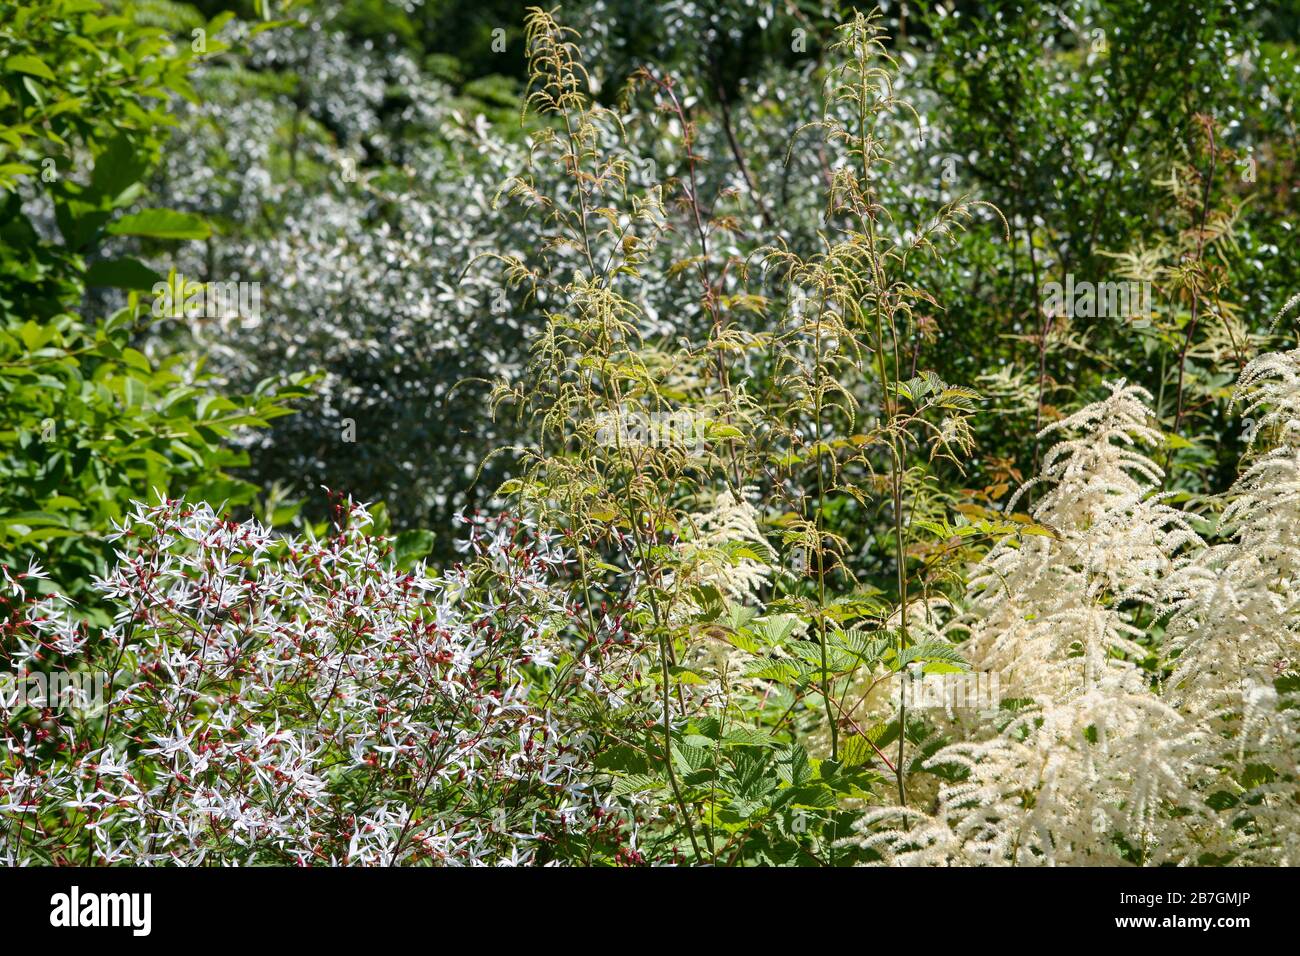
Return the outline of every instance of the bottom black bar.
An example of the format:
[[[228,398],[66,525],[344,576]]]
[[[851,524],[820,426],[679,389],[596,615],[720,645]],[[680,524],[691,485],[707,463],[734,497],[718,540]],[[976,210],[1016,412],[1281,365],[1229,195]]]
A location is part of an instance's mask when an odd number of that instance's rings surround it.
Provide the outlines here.
[[[1001,929],[1055,934],[1046,940],[1185,940],[1190,933],[1227,946],[1261,931],[1277,934],[1294,926],[1295,871],[1282,869],[830,870],[543,870],[33,869],[0,871],[0,892],[5,900],[4,951],[17,953],[22,945],[114,943],[130,950],[174,946],[229,949],[245,942],[328,943],[430,934],[433,948],[499,947],[506,938],[551,933],[576,945],[611,945],[639,924],[646,933],[659,924],[679,942],[724,929],[729,945],[751,938],[763,944],[783,925],[805,932],[826,920],[836,934],[912,934],[934,943],[936,931],[953,940]]]

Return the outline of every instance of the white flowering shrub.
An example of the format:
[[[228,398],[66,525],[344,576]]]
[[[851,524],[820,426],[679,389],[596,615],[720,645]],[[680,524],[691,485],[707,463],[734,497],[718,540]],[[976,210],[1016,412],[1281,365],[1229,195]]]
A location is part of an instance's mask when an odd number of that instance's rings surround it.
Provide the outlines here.
[[[601,852],[629,863],[640,858],[617,809],[593,784],[591,758],[598,743],[575,726],[569,705],[609,695],[602,668],[569,657],[567,679],[536,693],[564,651],[558,637],[570,613],[556,584],[566,556],[550,536],[508,519],[470,521],[467,562],[440,578],[395,569],[385,544],[368,533],[368,512],[340,499],[335,533],[319,538],[277,538],[255,522],[230,522],[209,509],[172,503],[138,508],[117,530],[118,564],[97,586],[117,610],[111,625],[99,631],[72,623],[57,598],[27,595],[30,576],[5,576],[4,669],[63,668],[108,672],[107,696],[94,708],[32,710],[18,699],[0,711],[3,734],[0,846],[4,863],[495,864],[559,860]]]
[[[1174,611],[1166,637],[1174,671],[1168,680],[1168,694],[1179,710],[1203,729],[1206,766],[1197,784],[1206,800],[1218,811],[1217,827],[1196,833],[1188,851],[1209,860],[1291,866],[1300,860],[1296,815],[1300,807],[1300,677],[1300,623],[1296,578],[1300,568],[1300,352],[1262,354],[1242,371],[1236,390],[1245,418],[1252,421],[1257,454],[1248,460],[1219,517],[1222,542],[1205,549],[1169,583],[1169,600]]]
[[[1167,807],[1187,795],[1184,768],[1195,754],[1194,737],[1171,707],[1153,693],[1139,664],[1149,656],[1137,618],[1158,599],[1161,579],[1199,539],[1182,515],[1155,495],[1161,472],[1139,449],[1157,443],[1142,389],[1117,383],[1109,397],[1049,427],[1070,435],[1047,452],[1041,477],[1021,491],[1046,490],[1030,511],[1039,531],[999,542],[973,571],[966,592],[968,615],[949,626],[970,633],[959,649],[974,671],[998,674],[1003,706],[998,717],[976,720],[959,729],[959,738],[925,759],[924,768],[947,773],[931,817],[911,811],[881,810],[863,820],[864,844],[894,863],[1116,864],[1136,855],[1143,860],[1166,845]]]
[[[1243,471],[1219,519],[1222,542],[1207,544],[1158,490],[1162,472],[1140,449],[1160,442],[1142,389],[1117,383],[1109,397],[1048,428],[1077,432],[1047,453],[1042,475],[1021,490],[1048,489],[1031,512],[1041,531],[998,543],[974,570],[966,590],[968,614],[949,627],[968,636],[957,645],[973,669],[999,674],[1002,699],[998,713],[940,728],[954,739],[926,757],[921,767],[942,779],[929,812],[910,807],[879,808],[862,816],[854,842],[886,862],[904,864],[1034,864],[1289,863],[1295,859],[1294,831],[1298,813],[1296,695],[1295,520],[1300,353],[1262,355],[1243,370],[1237,389],[1270,444]]]

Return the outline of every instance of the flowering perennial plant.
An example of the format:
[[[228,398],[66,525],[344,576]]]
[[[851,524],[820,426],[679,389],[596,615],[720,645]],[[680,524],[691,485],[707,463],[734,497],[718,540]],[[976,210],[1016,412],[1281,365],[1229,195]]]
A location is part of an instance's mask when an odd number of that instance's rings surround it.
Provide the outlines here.
[[[1270,445],[1245,466],[1218,521],[1223,543],[1207,543],[1157,489],[1163,473],[1138,447],[1158,445],[1143,390],[1117,382],[1107,397],[1044,431],[1079,431],[1047,453],[1040,482],[1049,488],[1031,512],[1046,533],[998,543],[972,573],[966,592],[967,615],[950,626],[969,635],[958,646],[975,670],[999,673],[1004,697],[998,718],[939,729],[954,739],[928,757],[924,766],[942,779],[930,814],[911,807],[878,808],[862,816],[854,842],[897,864],[1291,863],[1297,807],[1296,627],[1293,595],[1300,353],[1265,354],[1243,369],[1237,392]]]
[[[1204,549],[1169,581],[1167,601],[1174,611],[1168,629],[1168,652],[1173,664],[1167,693],[1179,710],[1206,730],[1207,765],[1197,783],[1204,799],[1218,811],[1218,826],[1193,833],[1202,861],[1230,861],[1269,865],[1295,865],[1300,859],[1296,812],[1300,804],[1300,676],[1300,619],[1297,594],[1300,544],[1300,351],[1263,354],[1244,368],[1236,389],[1257,450],[1228,494],[1219,522],[1223,542]]]
[[[395,568],[385,542],[368,534],[369,514],[349,502],[339,501],[333,535],[279,539],[257,523],[226,521],[209,508],[172,502],[136,509],[116,531],[118,563],[96,586],[117,610],[111,626],[95,631],[73,624],[56,597],[27,597],[31,576],[6,576],[5,664],[10,670],[40,666],[101,669],[111,674],[111,694],[97,716],[0,710],[4,744],[0,774],[0,851],[4,864],[51,863],[510,864],[594,853],[593,840],[627,861],[638,857],[634,845],[623,846],[622,814],[591,785],[593,741],[567,720],[562,704],[607,693],[601,668],[582,666],[543,700],[532,677],[552,670],[565,651],[560,636],[569,613],[554,583],[567,560],[553,539],[518,521],[469,519],[468,560],[441,578]]]

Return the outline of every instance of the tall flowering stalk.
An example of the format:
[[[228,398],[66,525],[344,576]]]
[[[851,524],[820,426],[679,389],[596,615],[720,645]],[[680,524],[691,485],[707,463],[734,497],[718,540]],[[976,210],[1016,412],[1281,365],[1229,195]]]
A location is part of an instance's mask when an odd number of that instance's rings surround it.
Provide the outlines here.
[[[515,177],[503,192],[534,209],[549,228],[543,263],[531,269],[518,257],[502,256],[509,281],[537,297],[545,320],[534,339],[532,364],[521,386],[497,388],[496,407],[511,407],[536,426],[536,440],[520,451],[522,475],[502,488],[543,526],[559,530],[574,551],[579,572],[575,600],[587,610],[573,637],[587,647],[601,640],[596,609],[616,606],[633,641],[657,649],[651,673],[629,663],[649,693],[630,694],[622,711],[609,716],[661,769],[677,811],[677,825],[696,858],[714,850],[712,830],[706,827],[700,840],[697,802],[681,779],[679,739],[687,718],[701,702],[695,675],[682,672],[682,661],[696,637],[690,618],[701,602],[695,591],[719,567],[714,558],[727,553],[711,518],[715,478],[723,485],[727,461],[740,476],[734,450],[743,434],[743,418],[724,371],[715,379],[720,353],[662,350],[644,339],[647,323],[635,290],[655,244],[668,228],[660,184],[637,190],[629,182],[620,116],[594,103],[571,31],[537,8],[529,12],[527,38],[530,61],[529,105],[543,123],[533,137],[532,159],[557,163],[568,175],[553,195],[542,194],[531,171]],[[727,508],[749,508],[733,486]],[[728,457],[719,453],[721,438],[732,444]],[[643,739],[650,717],[657,739]]]
[[[1248,364],[1239,377],[1235,401],[1242,406],[1253,454],[1226,498],[1228,502],[1219,519],[1223,541],[1208,548],[1169,583],[1169,602],[1174,612],[1167,631],[1167,652],[1172,661],[1169,696],[1182,713],[1211,732],[1207,738],[1208,768],[1197,782],[1204,798],[1218,809],[1218,827],[1189,832],[1185,850],[1195,861],[1293,865],[1300,859],[1296,815],[1300,800],[1300,684],[1296,675],[1300,651],[1300,606],[1296,593],[1300,570],[1300,351],[1264,354]]]
[[[841,698],[852,679],[834,685],[829,648],[848,621],[859,615],[828,594],[833,579],[854,583],[843,557],[848,541],[826,525],[834,498],[851,498],[864,505],[883,494],[890,519],[896,613],[873,623],[890,634],[895,667],[914,645],[909,550],[917,530],[912,523],[932,464],[941,459],[956,464],[973,446],[968,422],[978,395],[919,368],[918,306],[939,307],[932,295],[906,281],[914,256],[935,255],[980,203],[951,203],[909,234],[899,230],[881,201],[875,179],[887,161],[881,126],[887,116],[911,109],[894,94],[895,67],[875,18],[857,14],[839,29],[831,50],[840,60],[827,77],[822,128],[829,146],[843,147],[846,157],[833,171],[826,213],[828,232],[823,253],[806,259],[780,246],[769,250],[764,263],[792,287],[788,320],[773,338],[774,363],[789,405],[772,409],[773,427],[789,448],[778,464],[798,479],[811,470],[806,492],[791,496],[792,517],[786,523],[785,539],[805,556],[814,591],[798,605],[815,622],[822,655],[821,685],[833,759],[839,756]],[[893,769],[899,803],[906,803],[907,713],[901,698],[894,729],[898,743]],[[843,675],[852,678],[863,662],[859,654]]]

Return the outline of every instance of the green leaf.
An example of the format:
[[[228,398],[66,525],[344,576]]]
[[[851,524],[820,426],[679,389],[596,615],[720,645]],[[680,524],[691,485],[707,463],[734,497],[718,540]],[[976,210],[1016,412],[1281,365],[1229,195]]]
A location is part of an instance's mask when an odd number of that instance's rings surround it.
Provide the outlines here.
[[[148,359],[144,354],[133,348],[127,346],[122,353],[122,359],[125,364],[147,374],[152,374],[152,366]]]
[[[422,529],[407,529],[398,534],[394,542],[394,559],[398,567],[402,570],[410,570],[421,559],[429,554],[435,542],[434,532]]]
[[[148,290],[162,280],[161,276],[133,257],[111,260],[101,260],[92,264],[86,273],[86,281],[88,286],[100,286],[125,289]]]
[[[840,750],[840,755],[843,765],[847,767],[855,767],[868,763],[875,758],[876,754],[869,741],[865,738],[856,734],[848,737],[842,743]]]
[[[755,636],[761,638],[768,646],[782,646],[802,622],[798,616],[791,614],[769,616],[755,621],[752,629]]]
[[[794,744],[778,759],[777,770],[779,779],[792,786],[799,786],[812,777],[812,770],[806,750],[802,745]]]
[[[671,681],[676,684],[697,685],[707,684],[707,679],[695,671],[680,665],[673,665],[670,669]]]
[[[904,649],[898,657],[899,666],[904,666],[914,661],[941,662],[953,664],[965,669],[966,662],[957,648],[945,642],[939,641],[925,641]]]
[[[791,805],[811,809],[825,809],[836,805],[837,801],[835,793],[828,787],[822,784],[812,784],[794,788],[786,799]]]
[[[108,232],[114,235],[129,235],[163,239],[206,239],[211,233],[211,227],[199,216],[167,209],[151,208],[124,217],[108,227]]]
[[[746,727],[738,727],[728,732],[723,738],[722,742],[725,747],[750,746],[774,746],[779,742],[771,735],[758,729]]]
[[[650,768],[647,760],[641,752],[630,746],[620,744],[598,753],[595,759],[595,763],[600,769],[633,776],[647,773]]]
[[[614,796],[621,796],[661,789],[664,785],[662,781],[655,777],[647,774],[635,774],[616,779],[611,789]]]
[[[91,183],[91,189],[106,199],[115,199],[141,179],[148,167],[147,158],[135,148],[130,139],[124,134],[119,134],[110,143],[107,149],[96,157]]]
[[[9,72],[16,72],[38,77],[51,82],[56,80],[54,73],[36,56],[22,54],[9,57],[5,62],[5,69]]]

